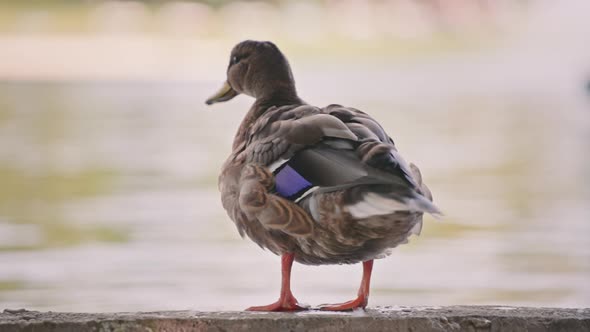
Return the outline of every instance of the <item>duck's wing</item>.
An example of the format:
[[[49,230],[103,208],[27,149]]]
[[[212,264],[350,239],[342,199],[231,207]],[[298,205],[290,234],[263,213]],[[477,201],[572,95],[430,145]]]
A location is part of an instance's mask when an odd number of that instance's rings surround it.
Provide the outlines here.
[[[325,113],[322,109],[308,105],[273,107],[266,111],[264,115],[258,119],[249,132],[245,153],[246,161],[252,163],[261,164],[273,169],[279,166],[282,162],[291,158],[295,152],[314,145],[327,138],[333,138],[356,141],[358,137],[338,118]]]
[[[374,159],[363,160],[361,152],[364,143],[358,144],[351,143],[349,147],[339,144],[335,146],[327,139],[313,147],[297,152],[276,174],[276,182],[275,186],[278,193],[297,202],[304,200],[313,193],[322,193],[338,191],[342,191],[344,196],[342,202],[344,208],[356,219],[362,219],[377,215],[391,214],[399,211],[420,212],[427,212],[436,216],[440,214],[438,208],[432,204],[430,193],[418,177],[417,169],[414,165],[406,166],[411,175],[406,174],[402,165],[407,165],[399,155],[391,152],[374,155]],[[300,176],[305,182],[291,180]],[[288,174],[283,176],[284,169],[288,169]]]
[[[306,105],[295,107],[284,107],[270,110],[252,128],[246,153],[248,161],[264,165],[275,175],[275,190],[278,195],[295,202],[300,201],[315,191],[326,192],[347,189],[355,189],[347,191],[346,204],[351,213],[359,218],[377,214],[385,214],[403,210],[409,210],[433,213],[439,213],[438,209],[425,197],[410,165],[404,161],[395,148],[393,142],[378,123],[368,115],[355,109],[334,105],[321,109]]]

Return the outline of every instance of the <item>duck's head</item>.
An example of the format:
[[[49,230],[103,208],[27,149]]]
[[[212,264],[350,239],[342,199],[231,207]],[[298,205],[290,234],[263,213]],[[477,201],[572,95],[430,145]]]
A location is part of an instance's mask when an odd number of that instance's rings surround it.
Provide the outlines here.
[[[214,95],[207,99],[206,104],[210,105],[214,103],[227,101],[242,93],[253,97],[257,99],[270,99],[274,98],[289,99],[297,98],[293,76],[288,61],[278,48],[273,42],[248,40],[239,43],[233,49],[230,56],[230,61],[227,70],[227,78],[222,88]]]

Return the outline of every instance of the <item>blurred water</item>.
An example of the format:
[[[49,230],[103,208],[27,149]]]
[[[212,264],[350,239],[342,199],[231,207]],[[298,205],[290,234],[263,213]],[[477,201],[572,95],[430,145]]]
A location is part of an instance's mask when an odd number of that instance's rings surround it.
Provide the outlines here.
[[[279,287],[279,259],[239,236],[221,207],[216,185],[218,171],[229,150],[234,132],[252,100],[245,97],[208,109],[202,103],[223,79],[221,67],[218,79],[208,78],[200,81],[0,82],[0,308],[82,311],[162,310],[166,309],[235,310],[276,300]],[[447,218],[438,222],[427,216],[422,236],[395,250],[391,257],[376,262],[370,305],[414,305],[489,304],[554,306],[590,306],[590,201],[589,115],[582,84],[561,67],[539,66],[542,70],[521,71],[518,60],[506,66],[499,55],[492,60],[475,58],[416,64],[296,62],[295,71],[301,96],[311,104],[324,105],[336,102],[366,110],[382,123],[407,159],[418,164]],[[360,278],[361,266],[308,267],[296,264],[293,274],[293,291],[300,301],[313,304],[347,300],[355,295]]]

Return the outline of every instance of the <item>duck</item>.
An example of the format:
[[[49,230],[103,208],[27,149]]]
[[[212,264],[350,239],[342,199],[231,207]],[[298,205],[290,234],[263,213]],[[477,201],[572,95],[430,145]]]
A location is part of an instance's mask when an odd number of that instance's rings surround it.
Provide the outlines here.
[[[261,247],[281,257],[281,287],[278,301],[267,305],[249,307],[248,311],[290,311],[309,310],[310,306],[302,304],[293,295],[290,284],[292,265],[296,262],[307,265],[346,264],[362,263],[363,274],[356,298],[348,302],[322,305],[311,309],[334,311],[347,311],[367,308],[371,276],[374,260],[388,256],[393,248],[408,242],[408,238],[421,232],[424,212],[436,217],[443,214],[434,204],[431,192],[424,182],[417,166],[404,160],[393,141],[379,123],[368,114],[355,108],[334,104],[323,107],[311,106],[298,96],[292,71],[287,58],[273,42],[246,40],[235,45],[231,51],[225,82],[219,91],[206,100],[207,105],[228,101],[241,94],[253,97],[255,101],[244,117],[235,135],[230,155],[223,164],[218,182],[222,205],[242,237],[246,236]]]

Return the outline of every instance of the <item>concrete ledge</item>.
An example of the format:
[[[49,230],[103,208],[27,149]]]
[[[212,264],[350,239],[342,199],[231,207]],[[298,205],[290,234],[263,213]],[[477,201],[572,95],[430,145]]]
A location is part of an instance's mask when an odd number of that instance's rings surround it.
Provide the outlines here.
[[[0,314],[0,332],[23,331],[70,331],[74,332],[96,331],[251,331],[590,331],[590,308],[578,309],[534,308],[490,306],[454,306],[452,307],[383,307],[348,313],[332,313],[313,311],[294,313],[209,312],[179,311],[135,313],[64,313],[17,310],[6,310]]]

